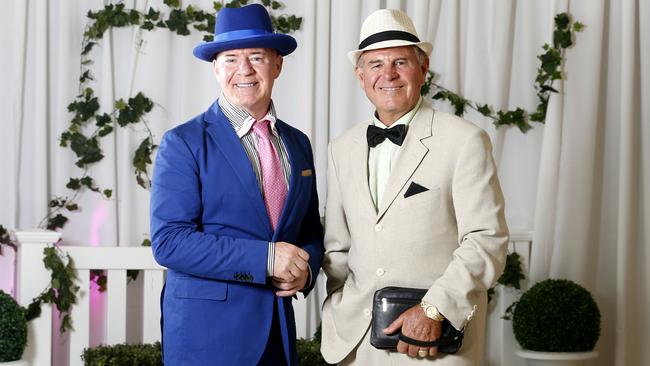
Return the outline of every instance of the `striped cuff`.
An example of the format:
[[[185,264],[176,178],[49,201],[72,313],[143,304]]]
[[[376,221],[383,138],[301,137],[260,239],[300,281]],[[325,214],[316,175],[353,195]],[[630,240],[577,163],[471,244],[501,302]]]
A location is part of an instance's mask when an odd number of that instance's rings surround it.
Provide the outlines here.
[[[274,263],[275,243],[273,242],[269,242],[268,244],[267,259],[267,277],[273,277],[274,269]]]

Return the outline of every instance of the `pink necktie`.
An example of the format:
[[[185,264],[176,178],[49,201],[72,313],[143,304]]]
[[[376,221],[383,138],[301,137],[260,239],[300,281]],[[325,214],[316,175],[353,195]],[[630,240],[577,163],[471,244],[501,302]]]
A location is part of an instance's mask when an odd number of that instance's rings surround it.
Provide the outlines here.
[[[253,130],[258,137],[257,148],[261,170],[265,205],[273,230],[275,230],[280,218],[287,194],[287,188],[282,166],[281,165],[279,155],[271,140],[271,134],[268,120],[254,122]]]

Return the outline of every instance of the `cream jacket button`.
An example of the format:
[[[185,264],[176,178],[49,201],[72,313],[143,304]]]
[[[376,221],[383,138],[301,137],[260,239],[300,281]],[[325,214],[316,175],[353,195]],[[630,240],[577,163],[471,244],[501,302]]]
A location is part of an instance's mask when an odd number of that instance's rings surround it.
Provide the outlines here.
[[[385,270],[381,268],[378,268],[376,271],[377,276],[381,276],[385,274]]]
[[[377,224],[376,226],[375,224],[374,230],[378,232],[382,230],[383,228],[381,224]]]
[[[369,316],[367,317],[371,316],[371,309],[367,308],[366,307],[363,311],[365,316]]]

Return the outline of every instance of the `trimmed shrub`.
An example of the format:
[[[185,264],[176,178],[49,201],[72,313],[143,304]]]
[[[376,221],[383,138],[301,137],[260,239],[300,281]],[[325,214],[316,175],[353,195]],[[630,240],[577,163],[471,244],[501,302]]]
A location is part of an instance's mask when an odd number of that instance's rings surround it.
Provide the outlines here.
[[[20,360],[27,344],[27,323],[24,310],[11,296],[0,290],[0,362],[7,362]]]
[[[513,319],[513,329],[516,340],[525,350],[548,352],[585,352],[593,350],[600,334],[600,322],[601,316],[597,305],[591,294],[583,287],[569,280],[555,279],[548,279],[536,284],[522,295],[514,310]]]

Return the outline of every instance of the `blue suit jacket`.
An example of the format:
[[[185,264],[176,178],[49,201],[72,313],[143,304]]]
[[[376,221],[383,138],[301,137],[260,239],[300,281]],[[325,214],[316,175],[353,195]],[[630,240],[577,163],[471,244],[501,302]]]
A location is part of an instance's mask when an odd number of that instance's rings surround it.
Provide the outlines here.
[[[287,200],[276,231],[272,229],[252,166],[231,124],[215,102],[208,111],[166,133],[161,142],[155,164],[151,200],[151,228],[153,252],[157,262],[168,268],[165,288],[162,295],[163,339],[164,362],[168,365],[256,365],[265,347],[271,326],[274,300],[278,302],[279,316],[285,355],[289,365],[296,365],[295,324],[291,298],[277,298],[266,276],[268,241],[284,241],[298,245],[310,254],[309,263],[315,277],[318,273],[323,255],[323,234],[320,222],[312,150],[308,139],[303,133],[279,120],[275,125],[286,146],[291,166],[291,176]],[[302,291],[307,295],[311,287]]]

